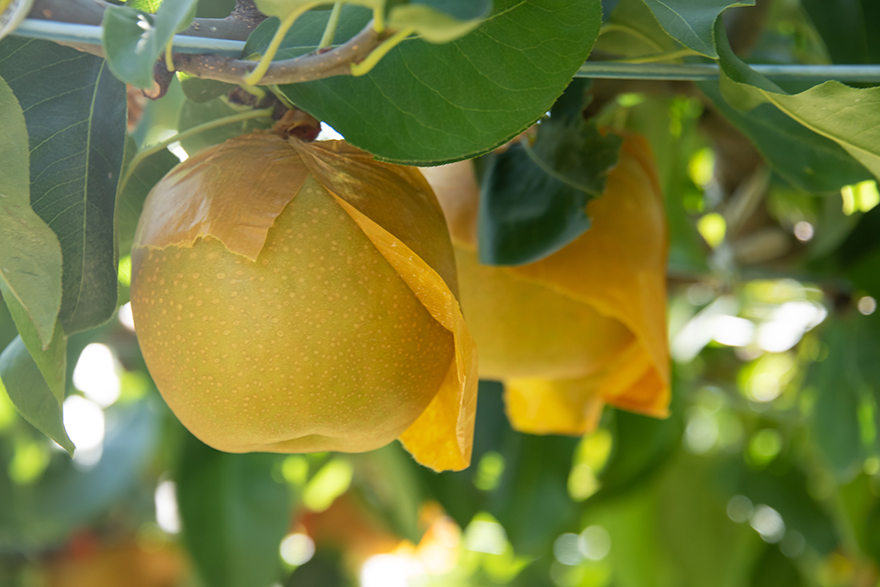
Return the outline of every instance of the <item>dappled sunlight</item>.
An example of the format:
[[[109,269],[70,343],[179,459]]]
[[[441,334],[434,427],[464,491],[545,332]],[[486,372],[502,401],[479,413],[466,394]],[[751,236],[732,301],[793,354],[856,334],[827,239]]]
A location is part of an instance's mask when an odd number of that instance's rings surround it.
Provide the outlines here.
[[[75,387],[84,393],[86,398],[93,401],[103,408],[110,406],[119,398],[121,391],[121,386],[119,374],[121,370],[110,348],[105,345],[93,342],[84,348],[73,371],[73,382]]]
[[[76,395],[71,395],[64,400],[63,411],[64,424],[70,438],[76,447],[74,455],[74,463],[84,468],[91,468],[100,461],[103,451],[103,443],[105,435],[105,419],[103,410],[99,404],[89,399]]]
[[[315,552],[315,544],[311,537],[304,533],[296,532],[285,536],[280,545],[279,549],[280,555],[286,564],[293,566],[299,566],[311,560]]]

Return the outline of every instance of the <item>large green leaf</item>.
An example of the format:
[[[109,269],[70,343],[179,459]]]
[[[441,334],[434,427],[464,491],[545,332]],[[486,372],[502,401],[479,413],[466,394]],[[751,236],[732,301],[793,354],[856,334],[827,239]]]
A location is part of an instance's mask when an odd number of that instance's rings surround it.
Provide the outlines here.
[[[644,0],[665,30],[674,38],[690,49],[712,58],[719,58],[715,46],[715,34],[714,27],[721,12],[732,6],[751,6],[755,5],[755,0],[734,1],[728,0]]]
[[[739,109],[750,110],[764,103],[769,103],[806,128],[837,143],[877,177],[880,178],[880,87],[859,89],[834,81],[829,81],[794,95],[788,94],[765,77],[751,69],[732,52],[722,25],[718,25],[715,31],[722,72],[721,89],[727,101]]]
[[[564,247],[585,232],[591,226],[586,204],[603,193],[607,173],[617,162],[621,138],[612,133],[602,136],[595,125],[585,123],[582,115],[584,84],[576,80],[552,109],[550,118],[540,123],[534,145],[521,141],[493,157],[483,178],[479,214],[479,260],[486,265],[518,265],[536,261]]]
[[[842,187],[871,178],[871,173],[835,142],[806,128],[771,104],[763,104],[746,113],[732,107],[724,98],[716,82],[697,82],[698,86],[713,102],[720,112],[751,140],[774,170],[800,189],[811,192],[835,192]]]
[[[90,328],[107,320],[116,308],[116,271],[113,226],[115,194],[122,163],[126,118],[126,87],[111,75],[103,59],[48,42],[10,37],[0,42],[0,75],[6,79],[21,104],[27,122],[31,148],[30,158],[31,206],[58,236],[63,254],[63,292],[59,318],[67,334]]]
[[[341,76],[312,82],[279,86],[291,102],[340,131],[350,142],[386,160],[410,165],[430,165],[473,157],[497,147],[530,126],[549,109],[587,57],[598,34],[602,11],[598,0],[498,0],[493,14],[474,31],[451,43],[436,46],[416,38],[406,40],[385,56],[369,74],[359,77]],[[279,57],[291,57],[313,50],[321,36],[327,12],[317,13],[285,38],[298,40]],[[277,21],[267,21],[253,35],[246,52],[262,52],[277,25]],[[351,27],[353,11],[343,11],[343,22]],[[336,42],[349,38],[353,31],[347,28],[348,37],[337,31]],[[370,16],[362,13],[362,23]]]
[[[54,440],[72,454],[75,447],[67,435],[62,419],[62,403],[49,388],[39,369],[22,342],[19,336],[0,353],[0,387],[9,397],[23,418],[36,428]]]
[[[876,23],[880,22],[880,4],[874,0],[838,0],[831,2],[824,0],[802,0],[801,3],[821,36],[834,63],[851,64],[861,64],[880,63],[880,38],[876,33]]]
[[[103,23],[102,46],[111,70],[116,77],[125,82],[143,89],[151,89],[154,83],[153,71],[156,60],[163,52],[175,33],[188,27],[195,15],[197,0],[176,0],[172,2],[163,2],[155,15],[127,6],[109,6],[105,9]]]
[[[7,301],[17,303],[36,330],[41,347],[49,344],[52,339],[62,296],[62,254],[58,238],[49,226],[32,210],[30,202],[29,149],[28,133],[23,112],[11,88],[0,77],[0,126],[3,130],[3,138],[0,142],[0,290]]]
[[[287,487],[273,479],[272,471],[277,461],[276,456],[265,454],[231,454],[215,451],[187,433],[177,474],[179,508],[186,543],[200,573],[210,587],[266,587],[277,580],[279,572],[279,545],[289,526],[291,500]]]
[[[44,349],[34,327],[30,321],[23,306],[15,299],[6,297],[5,288],[0,284],[0,292],[4,293],[4,298],[19,335],[24,345],[37,365],[44,378],[46,383],[59,402],[63,400],[65,396],[67,373],[67,338],[62,329],[60,323],[56,322],[52,338]]]

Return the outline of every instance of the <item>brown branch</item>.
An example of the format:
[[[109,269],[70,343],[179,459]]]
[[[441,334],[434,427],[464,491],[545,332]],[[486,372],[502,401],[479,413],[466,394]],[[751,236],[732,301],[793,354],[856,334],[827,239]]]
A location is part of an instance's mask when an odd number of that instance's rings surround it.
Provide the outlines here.
[[[344,44],[329,51],[304,55],[293,59],[283,60],[273,62],[261,80],[261,85],[295,83],[320,79],[340,75],[351,75],[350,64],[360,61],[381,43],[382,37],[374,30],[372,20],[361,32]],[[244,78],[256,67],[257,62],[204,54],[190,54],[174,53],[174,66],[179,70],[198,77],[238,84],[244,83]]]
[[[105,8],[109,4],[101,0],[36,0],[28,16],[35,19],[91,25],[101,25]],[[246,6],[242,5],[225,18],[195,18],[189,28],[179,33],[190,36],[219,38],[244,41],[263,19],[260,13],[256,14]]]
[[[372,20],[362,31],[344,44],[331,50],[273,62],[261,80],[260,85],[295,83],[351,74],[350,65],[363,59],[384,40],[385,36],[374,32]],[[237,84],[244,83],[244,78],[256,67],[257,62],[238,59],[211,54],[173,53],[173,61],[177,70],[197,77]],[[226,19],[195,19],[190,27],[180,34],[186,35],[237,40],[245,40],[264,17],[256,10],[251,0],[239,0],[234,11]],[[100,25],[107,2],[100,0],[36,0],[29,17],[81,24]],[[102,57],[104,53],[99,45],[65,44],[78,49]]]

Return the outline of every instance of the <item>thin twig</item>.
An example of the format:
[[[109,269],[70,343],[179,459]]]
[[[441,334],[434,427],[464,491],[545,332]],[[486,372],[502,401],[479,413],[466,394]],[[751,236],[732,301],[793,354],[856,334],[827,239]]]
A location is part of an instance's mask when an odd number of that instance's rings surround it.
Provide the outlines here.
[[[377,33],[372,20],[361,32],[344,44],[331,50],[273,62],[260,80],[260,85],[295,83],[320,79],[340,75],[351,75],[351,65],[360,62],[385,40],[388,35]],[[211,79],[236,84],[244,83],[244,78],[256,68],[257,62],[238,59],[212,54],[195,54],[174,52],[173,60],[176,70],[204,79]],[[105,4],[102,0],[37,0],[29,16],[33,18],[49,19],[80,24],[100,24]],[[235,11],[228,19],[196,19],[191,27],[181,33],[185,35],[244,40],[255,26],[257,19],[251,18],[239,21]],[[103,57],[101,46],[67,43],[66,45]]]
[[[317,54],[308,54],[292,59],[274,61],[260,80],[260,85],[295,83],[351,74],[350,65],[362,60],[381,43],[383,37],[376,33],[371,20],[361,32],[344,44],[330,51]],[[174,55],[174,62],[178,70],[201,78],[212,79],[237,84],[244,83],[244,78],[258,66],[256,62],[212,55],[186,54],[179,53]]]
[[[29,18],[90,25],[101,25],[105,8],[108,4],[101,0],[36,0],[28,16]],[[233,40],[245,40],[261,21],[260,14],[256,15],[244,5],[239,11],[239,7],[227,18],[195,18],[190,27],[178,34],[201,37],[223,38]]]

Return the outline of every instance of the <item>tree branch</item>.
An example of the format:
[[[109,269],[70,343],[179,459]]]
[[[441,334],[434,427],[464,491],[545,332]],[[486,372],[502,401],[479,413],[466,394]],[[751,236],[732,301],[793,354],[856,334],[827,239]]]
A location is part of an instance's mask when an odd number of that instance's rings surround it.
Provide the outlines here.
[[[350,64],[359,62],[378,46],[387,35],[374,32],[372,20],[362,31],[344,44],[333,49],[305,55],[293,59],[274,61],[261,80],[260,85],[295,83],[320,79],[340,75],[351,75]],[[209,54],[173,53],[173,60],[176,70],[198,77],[236,84],[244,84],[244,78],[256,67],[257,62]],[[190,27],[180,34],[184,35],[241,40],[246,40],[250,33],[265,17],[257,11],[251,0],[239,0],[234,11],[226,19],[195,19]],[[29,17],[40,19],[94,25],[101,25],[106,4],[103,0],[36,0]],[[97,45],[68,44],[74,48],[104,57],[101,47]]]
[[[360,32],[344,44],[329,51],[304,55],[293,59],[274,61],[260,81],[261,85],[296,83],[320,79],[340,75],[351,75],[350,65],[360,61],[379,45],[383,37],[375,32],[372,21]],[[223,57],[216,55],[174,53],[174,66],[179,70],[198,77],[238,84],[244,83],[244,79],[256,66],[258,62]]]
[[[189,28],[179,33],[187,36],[220,38],[244,41],[265,17],[254,9],[251,1],[250,5],[240,3],[227,18],[195,18]],[[36,0],[28,17],[36,19],[91,25],[101,25],[105,8],[109,4],[101,0]]]

